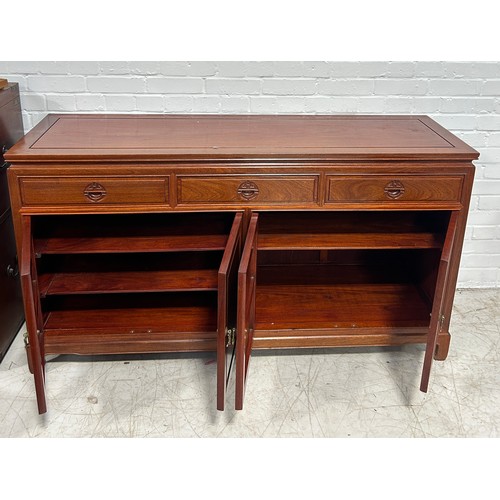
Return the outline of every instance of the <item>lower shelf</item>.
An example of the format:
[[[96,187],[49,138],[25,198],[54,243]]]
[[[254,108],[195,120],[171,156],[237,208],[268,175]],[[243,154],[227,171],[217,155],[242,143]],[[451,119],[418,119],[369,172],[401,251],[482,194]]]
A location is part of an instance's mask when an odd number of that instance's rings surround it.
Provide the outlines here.
[[[157,352],[211,351],[216,349],[217,311],[217,294],[207,293],[195,295],[186,293],[166,296],[162,295],[145,297],[141,295],[113,296],[51,297],[44,325],[45,354],[109,354]]]
[[[279,266],[260,266],[257,275],[256,320],[253,344],[255,348],[322,347],[368,345],[397,345],[405,343],[416,343],[425,341],[430,319],[430,303],[417,285],[411,282],[399,282],[382,269],[353,266],[348,274],[345,267],[327,266]]]

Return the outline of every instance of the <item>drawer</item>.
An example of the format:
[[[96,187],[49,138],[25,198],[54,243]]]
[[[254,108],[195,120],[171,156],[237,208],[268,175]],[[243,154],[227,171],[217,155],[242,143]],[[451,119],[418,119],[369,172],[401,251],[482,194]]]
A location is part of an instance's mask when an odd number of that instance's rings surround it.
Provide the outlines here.
[[[64,178],[54,177],[34,178],[20,178],[20,188],[23,205],[88,205],[137,204],[164,204],[168,202],[168,178],[159,177],[146,178],[142,177],[134,178],[129,177],[125,178],[114,177],[104,178],[78,177]]]
[[[318,204],[318,175],[277,176],[265,175],[246,176],[242,175],[234,176],[208,176],[186,175],[177,177],[178,204],[209,204],[213,203],[224,204],[268,204],[283,203]]]
[[[5,162],[0,168],[0,220],[2,220],[3,216],[8,209],[10,205],[7,177],[7,164]]]
[[[326,202],[347,202],[351,203],[362,202],[385,202],[389,203],[408,202],[460,202],[461,196],[463,176],[423,176],[403,175],[399,176],[375,175],[361,175],[357,176],[327,176]]]

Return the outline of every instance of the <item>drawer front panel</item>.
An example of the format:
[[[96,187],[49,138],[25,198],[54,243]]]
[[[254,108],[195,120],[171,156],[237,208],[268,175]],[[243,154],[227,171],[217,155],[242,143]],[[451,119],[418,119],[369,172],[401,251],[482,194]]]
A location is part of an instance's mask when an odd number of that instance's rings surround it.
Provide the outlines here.
[[[385,202],[389,203],[408,202],[459,202],[461,198],[462,184],[463,180],[462,176],[411,176],[407,175],[397,176],[374,175],[364,176],[329,176],[327,183],[327,194],[326,199],[327,203],[342,202],[354,203],[359,202]]]
[[[177,184],[178,200],[178,205],[189,204],[208,204],[212,203],[227,204],[265,204],[288,203],[318,204],[318,182],[319,176],[315,175],[309,176],[206,176],[187,176],[178,176]]]
[[[30,206],[35,205],[101,205],[124,204],[164,204],[168,202],[168,178],[60,178],[24,178],[20,181],[21,193],[23,204]]]

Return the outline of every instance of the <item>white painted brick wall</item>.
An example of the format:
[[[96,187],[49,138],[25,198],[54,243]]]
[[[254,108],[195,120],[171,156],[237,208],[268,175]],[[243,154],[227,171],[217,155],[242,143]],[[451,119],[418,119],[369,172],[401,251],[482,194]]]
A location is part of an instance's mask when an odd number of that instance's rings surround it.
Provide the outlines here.
[[[10,62],[0,62],[0,76],[20,83],[25,129],[29,130],[50,112],[197,113],[348,113],[427,114],[467,142],[482,154],[476,165],[476,177],[459,279],[460,287],[500,287],[500,62],[349,62],[284,62],[229,61],[174,62],[97,62],[93,61],[53,62]]]

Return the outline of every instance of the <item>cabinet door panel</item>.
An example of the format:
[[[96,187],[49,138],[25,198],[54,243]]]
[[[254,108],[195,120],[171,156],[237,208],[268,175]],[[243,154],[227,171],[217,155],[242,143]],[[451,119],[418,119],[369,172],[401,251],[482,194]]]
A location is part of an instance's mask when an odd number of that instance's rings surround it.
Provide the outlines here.
[[[45,380],[44,371],[43,348],[41,341],[42,330],[39,300],[37,289],[34,259],[33,243],[31,225],[31,218],[25,215],[22,220],[22,244],[20,266],[21,283],[23,291],[23,297],[26,320],[26,327],[28,334],[29,347],[28,352],[28,361],[33,372],[35,381],[35,387],[39,413],[42,414],[47,411],[45,392]]]
[[[242,255],[241,262],[238,273],[238,300],[237,319],[236,342],[236,366],[235,409],[240,411],[243,406],[243,402],[249,363],[253,340],[255,317],[256,281],[257,259],[257,235],[258,215],[254,214],[251,218]]]
[[[218,314],[217,337],[217,410],[224,410],[225,394],[234,356],[234,334],[236,322],[237,276],[237,272],[242,243],[242,214],[238,213],[235,217],[224,253],[218,275]]]
[[[459,212],[452,212],[448,226],[439,265],[434,297],[432,306],[431,319],[427,341],[420,388],[421,392],[427,392],[432,364],[436,348],[438,335],[442,324],[442,313],[446,284],[448,278],[449,264],[457,227],[458,216]]]

